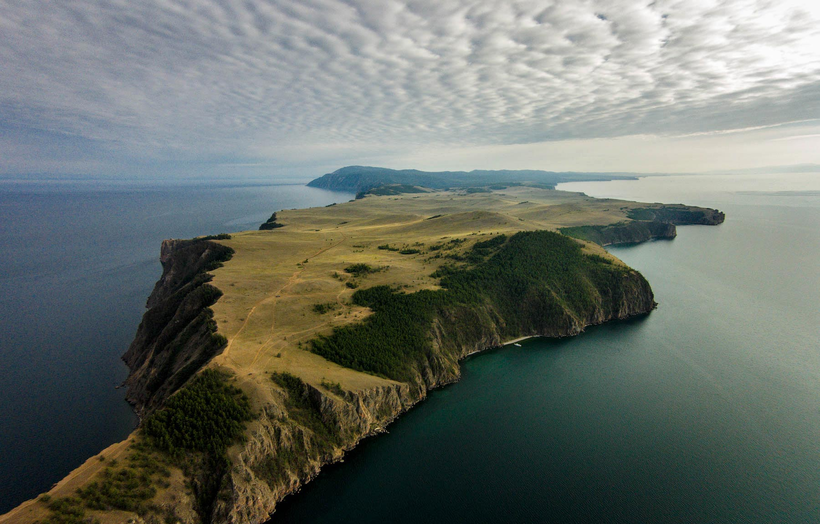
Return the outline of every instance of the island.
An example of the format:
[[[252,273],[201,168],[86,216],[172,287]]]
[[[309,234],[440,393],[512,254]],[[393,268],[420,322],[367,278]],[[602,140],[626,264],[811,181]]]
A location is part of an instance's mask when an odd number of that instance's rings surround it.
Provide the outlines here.
[[[127,397],[141,418],[140,426],[126,439],[95,455],[41,496],[0,517],[0,523],[216,523],[257,524],[267,521],[283,498],[295,492],[364,439],[384,431],[392,421],[426,397],[429,391],[460,379],[459,360],[478,352],[532,336],[559,337],[576,335],[589,326],[649,313],[657,306],[651,287],[644,277],[602,248],[605,244],[673,238],[680,224],[720,224],[725,215],[714,209],[591,198],[581,193],[557,191],[542,183],[500,181],[482,186],[432,187],[402,177],[357,185],[357,200],[318,208],[277,210],[258,230],[184,240],[165,240],[161,247],[162,274],[147,302],[148,308],[124,359],[131,371],[126,383]],[[312,185],[343,184],[334,176]]]

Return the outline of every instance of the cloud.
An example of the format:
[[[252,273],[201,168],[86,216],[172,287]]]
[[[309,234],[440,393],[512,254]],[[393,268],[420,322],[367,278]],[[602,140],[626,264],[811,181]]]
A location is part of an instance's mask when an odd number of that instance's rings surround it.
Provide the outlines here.
[[[640,134],[677,135],[764,126],[820,116],[820,12],[813,1],[733,0],[578,1],[510,0],[239,0],[75,0],[71,2],[8,0],[0,4],[0,121],[13,128],[91,140],[99,152],[158,160],[230,156],[251,161],[276,158],[277,150],[315,149],[325,144],[357,151],[375,145],[379,149],[526,144],[554,140],[609,138]]]

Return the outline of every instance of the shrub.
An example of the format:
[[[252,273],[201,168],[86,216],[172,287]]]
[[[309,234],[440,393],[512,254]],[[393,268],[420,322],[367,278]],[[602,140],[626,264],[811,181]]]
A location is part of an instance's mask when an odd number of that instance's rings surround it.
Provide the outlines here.
[[[94,518],[86,517],[82,501],[74,497],[64,497],[56,499],[50,500],[48,507],[50,514],[40,521],[40,524],[99,524],[99,520]]]
[[[210,240],[228,240],[232,238],[230,234],[224,233],[220,233],[220,234],[204,236],[202,237],[198,237],[194,240],[201,240],[205,241]]]
[[[168,399],[165,406],[146,419],[143,426],[146,435],[154,446],[174,456],[178,456],[184,451],[202,452],[221,456],[229,445],[241,437],[245,422],[251,419],[251,413],[249,401],[242,391],[228,383],[224,374],[214,370],[205,370],[197,376],[185,387]]]
[[[326,389],[340,396],[343,396],[345,392],[340,383],[336,382],[332,382],[326,379],[322,379],[321,385]]]
[[[145,502],[153,498],[157,491],[153,484],[153,472],[146,468],[139,468],[130,465],[120,469],[106,468],[103,472],[100,479],[92,482],[85,487],[77,490],[78,495],[89,509],[108,510],[116,509],[144,514],[147,509]]]
[[[323,314],[336,309],[339,307],[339,304],[335,302],[330,302],[326,303],[318,303],[313,305],[312,310],[319,314]]]
[[[345,272],[349,273],[356,277],[359,277],[376,271],[378,271],[371,266],[365,263],[356,263],[358,264],[353,264],[345,268]]]
[[[268,220],[259,227],[259,230],[270,230],[283,227],[284,225],[277,222],[277,215],[275,211]]]

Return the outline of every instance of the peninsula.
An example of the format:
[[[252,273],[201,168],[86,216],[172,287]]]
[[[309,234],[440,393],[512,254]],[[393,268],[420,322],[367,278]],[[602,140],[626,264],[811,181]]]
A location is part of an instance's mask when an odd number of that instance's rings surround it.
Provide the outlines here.
[[[165,240],[160,251],[163,273],[149,299],[147,312],[124,358],[130,369],[127,397],[143,421],[127,440],[113,445],[87,461],[48,492],[0,517],[0,523],[263,523],[275,512],[277,503],[315,477],[323,466],[338,460],[364,438],[382,432],[393,419],[425,398],[429,390],[459,380],[459,360],[470,354],[528,336],[562,337],[578,334],[588,326],[650,312],[656,305],[650,286],[641,275],[604,250],[601,245],[674,237],[679,224],[720,224],[725,216],[716,210],[679,205],[646,204],[589,197],[529,183],[440,188],[389,180],[360,186],[357,200],[324,208],[277,210],[259,230],[187,240]]]

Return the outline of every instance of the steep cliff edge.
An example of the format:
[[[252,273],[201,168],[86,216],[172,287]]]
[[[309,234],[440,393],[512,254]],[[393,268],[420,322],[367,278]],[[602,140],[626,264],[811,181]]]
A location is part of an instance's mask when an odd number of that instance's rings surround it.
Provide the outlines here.
[[[725,219],[725,214],[719,210],[708,208],[689,206],[679,204],[675,205],[659,205],[643,207],[637,207],[629,210],[627,216],[633,220],[668,223],[678,225],[717,225],[723,223]]]
[[[354,301],[368,304],[376,312],[363,323],[341,329],[316,341],[314,350],[329,360],[397,379],[392,385],[353,392],[332,384],[312,385],[288,373],[275,373],[272,380],[279,388],[274,400],[262,408],[262,416],[250,424],[247,442],[234,451],[228,484],[213,513],[213,522],[258,523],[275,511],[277,503],[316,475],[324,464],[336,461],[365,437],[380,432],[393,419],[426,397],[428,390],[457,381],[461,372],[457,361],[477,351],[500,346],[505,340],[527,336],[562,337],[576,335],[588,326],[650,312],[656,305],[649,284],[639,273],[596,256],[583,255],[578,243],[550,232],[533,232],[517,235],[487,254],[483,262],[460,269],[452,269],[441,274],[445,289],[439,292],[406,294],[385,288],[370,288],[354,294]],[[391,330],[395,325],[415,339],[390,343]],[[378,355],[371,360],[366,359],[372,344],[378,347]],[[523,251],[533,251],[529,262],[520,262]],[[564,276],[539,274],[545,269],[563,272]],[[395,349],[404,355],[391,363]],[[424,304],[433,304],[429,315],[424,312]],[[495,280],[497,284],[488,286],[487,279]]]
[[[585,255],[577,242],[550,232],[530,232],[476,243],[469,252],[471,263],[446,268],[438,274],[446,288],[436,292],[403,293],[387,287],[368,288],[354,294],[354,300],[375,311],[369,319],[316,340],[314,351],[343,365],[396,379],[380,386],[350,391],[332,383],[312,384],[284,371],[262,382],[243,382],[253,398],[264,399],[245,431],[245,440],[228,451],[228,465],[211,471],[213,490],[204,502],[179,514],[198,515],[201,522],[260,523],[275,511],[277,503],[316,476],[324,465],[337,461],[364,438],[381,432],[396,417],[426,397],[428,391],[459,380],[459,360],[472,353],[501,345],[505,340],[527,336],[563,337],[578,334],[587,326],[647,313],[656,306],[649,283],[638,273],[599,257]],[[154,410],[188,378],[192,365],[199,365],[221,347],[207,341],[205,350],[199,346],[213,334],[199,318],[210,303],[199,298],[197,290],[209,285],[205,271],[227,255],[216,242],[165,241],[162,251],[163,275],[149,301],[150,308],[125,359],[135,367],[129,381],[129,396],[145,414]],[[414,339],[398,339],[385,331],[395,327]],[[361,356],[375,345],[379,357],[373,362]],[[352,337],[364,336],[354,349],[347,345]],[[410,305],[413,311],[410,317],[396,317]],[[203,482],[194,476],[191,483]],[[188,339],[183,333],[194,332]]]
[[[716,209],[677,205],[656,205],[631,209],[627,212],[627,216],[630,220],[608,225],[592,225],[561,228],[561,232],[566,235],[583,240],[594,242],[603,246],[625,243],[638,243],[656,239],[671,239],[677,235],[676,225],[718,225],[724,222],[725,214]]]
[[[602,246],[627,243],[639,243],[655,239],[673,239],[677,234],[676,226],[671,223],[652,221],[647,222],[641,221],[629,221],[616,224],[601,226],[581,226],[562,228],[561,232],[568,236],[596,243]]]
[[[458,191],[379,195],[328,207],[277,212],[269,222],[284,226],[217,237],[166,241],[161,248],[162,275],[148,301],[148,310],[124,359],[130,368],[128,398],[143,418],[142,426],[118,449],[117,462],[89,460],[71,482],[51,491],[52,502],[35,501],[28,505],[27,522],[56,523],[65,512],[82,512],[104,524],[124,522],[262,523],[276,510],[277,504],[366,437],[381,432],[396,417],[426,397],[428,390],[456,381],[460,377],[459,360],[472,353],[524,336],[562,337],[578,334],[587,326],[650,312],[656,304],[647,280],[598,246],[553,232],[567,227],[611,228],[603,238],[635,241],[674,233],[674,222],[722,219],[722,213],[684,207],[665,215],[658,205],[592,199],[582,194],[518,186],[477,192]],[[127,476],[133,474],[151,477],[151,490],[127,491]],[[614,236],[624,223],[634,225]]]
[[[221,291],[208,284],[212,278],[208,273],[232,257],[233,250],[215,242],[209,237],[191,240],[166,240],[162,243],[160,260],[164,271],[147,302],[148,311],[144,315],[133,341],[123,358],[131,372],[125,382],[127,389],[126,398],[141,416],[149,414],[223,348],[226,342],[223,336],[217,334],[212,312],[209,308],[221,295]]]

